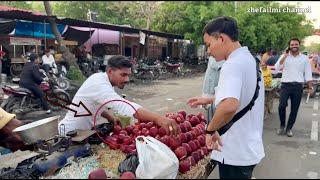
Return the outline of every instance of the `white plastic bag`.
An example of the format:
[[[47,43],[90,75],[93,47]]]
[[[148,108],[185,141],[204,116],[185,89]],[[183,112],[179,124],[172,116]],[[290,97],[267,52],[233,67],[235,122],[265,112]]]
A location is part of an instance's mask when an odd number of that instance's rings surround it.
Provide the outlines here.
[[[161,142],[154,138],[149,136],[148,137],[142,136],[138,136],[136,139],[136,146],[139,160],[139,164],[135,172],[138,179],[175,179],[178,173],[179,165],[179,161],[175,154],[171,150],[170,148]]]

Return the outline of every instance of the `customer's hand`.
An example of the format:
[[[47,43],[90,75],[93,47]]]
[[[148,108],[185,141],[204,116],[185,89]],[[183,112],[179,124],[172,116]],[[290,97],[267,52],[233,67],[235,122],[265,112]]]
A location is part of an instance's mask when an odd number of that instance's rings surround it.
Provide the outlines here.
[[[194,98],[190,98],[187,102],[188,105],[192,108],[196,108],[200,105],[205,105],[213,103],[214,98],[213,100],[213,98],[205,97],[192,97]]]
[[[167,118],[168,117],[161,117],[161,119],[159,119],[156,123],[160,126],[166,129],[166,133],[172,135],[177,135],[179,132],[178,126],[176,122],[175,121],[175,120]]]
[[[215,134],[211,135],[207,134],[206,137],[206,144],[208,149],[216,150],[221,152],[221,148],[222,144],[221,138],[218,132],[216,130]]]

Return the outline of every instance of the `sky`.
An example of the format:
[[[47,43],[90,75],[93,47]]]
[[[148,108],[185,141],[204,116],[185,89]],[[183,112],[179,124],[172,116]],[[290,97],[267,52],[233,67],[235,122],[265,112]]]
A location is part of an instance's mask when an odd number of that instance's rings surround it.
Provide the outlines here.
[[[299,4],[297,7],[302,8],[308,8],[309,5],[311,8],[311,13],[306,13],[306,17],[310,20],[314,20],[313,22],[314,28],[319,29],[320,29],[320,1],[278,1],[279,3],[284,4],[296,5]]]

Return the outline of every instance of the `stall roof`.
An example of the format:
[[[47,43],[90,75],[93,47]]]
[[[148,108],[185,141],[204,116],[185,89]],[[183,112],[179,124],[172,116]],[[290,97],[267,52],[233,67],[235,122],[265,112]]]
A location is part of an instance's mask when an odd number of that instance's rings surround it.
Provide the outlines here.
[[[93,22],[68,18],[57,18],[55,15],[51,17],[56,18],[56,22],[62,24],[73,26],[77,26],[88,27],[105,29],[123,32],[128,33],[138,33],[141,31],[147,34],[162,37],[176,39],[184,39],[184,35],[179,35],[161,32],[152,31],[143,29],[132,28],[127,26],[116,25],[98,22]],[[50,16],[45,15],[41,13],[25,10],[15,8],[7,6],[2,6],[1,4],[0,9],[0,18],[26,20],[39,22],[43,22],[49,18]]]
[[[39,12],[30,11],[16,8],[7,6],[0,5],[0,18],[11,19],[18,19],[23,20],[38,21],[42,22],[47,19],[48,19],[49,16],[43,14]],[[54,15],[53,17],[55,17]]]
[[[138,33],[141,31],[147,34],[162,37],[176,39],[184,39],[184,37],[183,35],[179,35],[161,32],[152,31],[143,29],[132,28],[127,26],[116,25],[105,23],[97,22],[93,22],[81,20],[74,19],[68,18],[63,18],[61,19],[56,19],[56,22],[62,24],[73,26],[89,27],[96,28],[107,29],[117,31],[128,33]]]

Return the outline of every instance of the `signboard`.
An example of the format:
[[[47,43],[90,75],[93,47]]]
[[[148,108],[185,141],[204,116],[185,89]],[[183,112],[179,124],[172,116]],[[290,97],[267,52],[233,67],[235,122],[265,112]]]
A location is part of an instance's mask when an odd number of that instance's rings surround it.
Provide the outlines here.
[[[14,37],[10,37],[9,43],[11,44],[9,45],[41,45],[41,40],[36,39],[32,38],[26,38]]]
[[[139,32],[140,38],[140,44],[144,45],[145,44],[146,34],[141,31]]]

